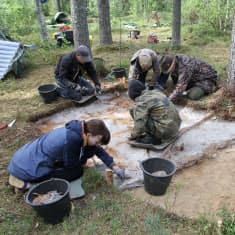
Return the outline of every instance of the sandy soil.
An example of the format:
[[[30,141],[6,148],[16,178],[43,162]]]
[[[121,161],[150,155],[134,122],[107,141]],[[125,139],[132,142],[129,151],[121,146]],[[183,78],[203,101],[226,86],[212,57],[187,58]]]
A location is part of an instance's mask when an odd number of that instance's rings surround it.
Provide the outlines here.
[[[179,215],[194,218],[204,214],[211,216],[218,216],[218,212],[225,207],[232,211],[235,210],[235,183],[234,179],[235,171],[235,146],[222,150],[215,155],[215,158],[205,160],[199,164],[181,171],[174,176],[165,196],[152,196],[144,191],[144,188],[139,188],[132,191],[134,196],[155,205],[163,207],[169,211]]]

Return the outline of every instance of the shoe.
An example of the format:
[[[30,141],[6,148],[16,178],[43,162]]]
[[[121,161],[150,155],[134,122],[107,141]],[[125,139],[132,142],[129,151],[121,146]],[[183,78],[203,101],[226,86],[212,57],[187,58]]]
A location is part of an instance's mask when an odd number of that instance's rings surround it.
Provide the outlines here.
[[[28,182],[21,180],[12,175],[10,175],[9,178],[9,184],[14,187],[18,189],[29,189],[32,185]]]
[[[155,137],[153,137],[149,135],[147,135],[139,137],[135,140],[140,143],[147,144],[160,145],[161,143],[161,139],[159,139]]]

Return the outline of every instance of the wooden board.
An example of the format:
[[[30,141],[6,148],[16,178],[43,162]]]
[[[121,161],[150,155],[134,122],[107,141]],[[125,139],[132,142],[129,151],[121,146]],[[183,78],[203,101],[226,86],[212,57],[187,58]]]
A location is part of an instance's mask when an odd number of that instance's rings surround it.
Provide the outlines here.
[[[176,137],[173,137],[170,141],[159,145],[147,144],[141,143],[134,141],[128,141],[128,144],[133,147],[142,148],[154,151],[161,151],[168,147],[171,144],[178,138],[178,136],[174,136]]]
[[[81,105],[85,104],[92,100],[97,98],[95,94],[91,94],[93,95],[86,96],[82,96],[82,99],[78,101],[74,100],[73,100],[76,104]]]

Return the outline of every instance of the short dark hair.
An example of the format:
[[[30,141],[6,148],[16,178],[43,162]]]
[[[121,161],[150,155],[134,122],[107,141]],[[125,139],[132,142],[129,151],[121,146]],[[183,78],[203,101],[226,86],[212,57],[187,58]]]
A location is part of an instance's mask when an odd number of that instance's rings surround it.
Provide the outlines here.
[[[92,119],[85,122],[85,133],[90,133],[94,136],[100,135],[102,136],[101,143],[102,145],[106,145],[110,142],[111,136],[109,129],[107,127],[103,121],[99,119]]]
[[[135,79],[133,79],[129,81],[128,86],[128,93],[129,97],[133,100],[136,100],[134,99],[141,95],[142,91],[145,89],[145,85],[140,81]]]

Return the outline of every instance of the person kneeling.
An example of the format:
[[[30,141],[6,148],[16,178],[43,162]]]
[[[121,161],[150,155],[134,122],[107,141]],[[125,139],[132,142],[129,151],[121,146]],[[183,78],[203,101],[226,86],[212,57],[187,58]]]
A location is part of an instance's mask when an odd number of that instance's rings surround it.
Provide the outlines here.
[[[145,90],[145,86],[141,82],[137,80],[131,80],[128,85],[128,94],[130,98],[134,101],[134,106],[130,109],[130,113],[134,121],[134,127],[131,133],[130,140],[135,140],[140,143],[149,144],[159,145],[167,142],[178,134],[181,122],[181,119],[177,110],[173,103],[161,92],[157,89],[153,90]]]
[[[118,167],[111,156],[100,146],[103,145],[107,145],[110,140],[110,133],[104,122],[98,119],[92,119],[88,121],[73,120],[65,124],[65,126],[54,129],[29,142],[16,151],[11,160],[8,167],[9,177],[9,184],[17,188],[26,189],[34,183],[38,183],[51,178],[59,178],[71,181],[78,179],[83,175],[83,166],[86,164],[87,160],[95,155],[103,161],[107,167],[111,168],[122,180],[125,176],[124,170]]]

